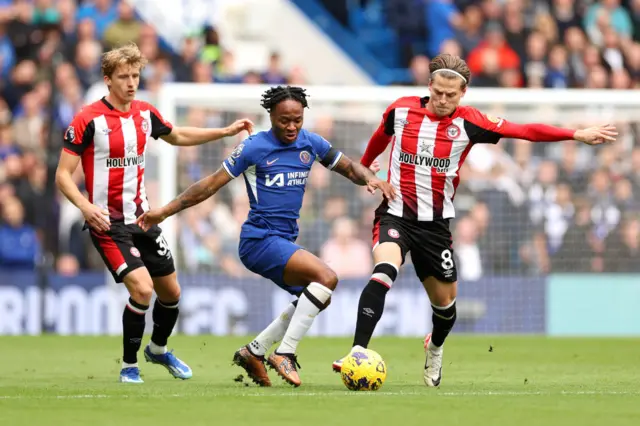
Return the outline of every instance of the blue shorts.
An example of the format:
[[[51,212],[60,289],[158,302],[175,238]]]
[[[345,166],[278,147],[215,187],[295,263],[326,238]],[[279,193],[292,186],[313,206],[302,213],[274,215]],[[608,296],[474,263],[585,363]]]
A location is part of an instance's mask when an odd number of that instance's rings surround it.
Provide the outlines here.
[[[294,253],[302,247],[284,238],[277,236],[268,236],[263,239],[241,239],[239,246],[239,255],[242,262],[247,269],[272,281],[280,287],[293,295],[300,295],[305,287],[297,287],[289,286],[284,283],[284,272],[286,264]]]

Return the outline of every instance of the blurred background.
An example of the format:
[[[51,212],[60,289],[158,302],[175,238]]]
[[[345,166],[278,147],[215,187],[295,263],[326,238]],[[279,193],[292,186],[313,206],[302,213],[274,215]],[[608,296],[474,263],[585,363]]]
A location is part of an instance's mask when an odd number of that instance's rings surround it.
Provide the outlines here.
[[[193,83],[207,86],[292,84],[309,87],[312,106],[305,126],[358,160],[386,105],[374,102],[374,113],[363,113],[367,98],[351,107],[313,109],[313,86],[402,86],[412,95],[428,96],[429,60],[441,51],[465,57],[472,71],[472,88],[549,89],[550,109],[511,112],[502,106],[496,110],[509,120],[571,126],[597,124],[552,113],[553,96],[566,89],[588,89],[628,91],[632,97],[640,82],[640,1],[636,0],[167,0],[0,0],[0,334],[52,332],[88,334],[119,333],[121,288],[114,286],[91,242],[79,211],[57,192],[53,180],[64,131],[80,108],[106,94],[100,71],[100,55],[106,50],[135,40],[149,61],[141,77],[140,98],[155,103],[163,87],[175,83]],[[452,224],[461,290],[461,319],[457,331],[577,334],[640,334],[640,314],[631,313],[640,298],[640,176],[639,111],[628,109],[614,120],[621,133],[617,144],[594,149],[574,143],[538,144],[505,139],[496,146],[475,146],[467,160],[456,200],[457,218]],[[245,269],[237,256],[239,230],[249,208],[243,182],[239,179],[205,202],[184,212],[176,221],[174,253],[184,287],[182,331],[188,333],[240,334],[257,330],[288,298]],[[321,167],[313,166],[301,215],[299,243],[326,261],[345,282],[326,317],[313,326],[316,334],[351,334],[358,297],[372,269],[370,245],[373,212],[380,200]],[[379,332],[403,335],[420,335],[429,330],[430,308],[408,259]],[[242,116],[254,118],[260,130],[270,126],[256,96],[251,109],[229,101],[227,108],[186,102],[165,113],[179,125],[221,127]],[[242,137],[175,152],[176,191],[215,171]],[[152,207],[161,202],[159,153],[149,148],[147,190]],[[605,322],[595,313],[605,289],[621,311]],[[387,155],[382,155],[382,176],[386,176]],[[581,106],[598,105],[598,97]],[[75,179],[83,187],[81,169]]]

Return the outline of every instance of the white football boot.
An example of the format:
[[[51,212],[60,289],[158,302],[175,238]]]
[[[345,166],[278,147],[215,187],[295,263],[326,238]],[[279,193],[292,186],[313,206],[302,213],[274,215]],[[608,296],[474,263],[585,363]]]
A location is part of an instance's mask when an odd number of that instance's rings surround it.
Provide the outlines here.
[[[443,347],[436,348],[431,342],[431,333],[426,336],[424,344],[426,359],[424,369],[424,381],[427,387],[438,387],[440,384],[442,376],[442,367]]]

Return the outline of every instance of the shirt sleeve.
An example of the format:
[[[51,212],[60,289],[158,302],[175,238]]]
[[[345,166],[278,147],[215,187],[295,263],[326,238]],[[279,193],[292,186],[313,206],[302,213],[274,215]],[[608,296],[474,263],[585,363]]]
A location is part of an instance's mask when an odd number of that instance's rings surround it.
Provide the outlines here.
[[[246,140],[235,147],[232,153],[223,161],[223,167],[232,178],[236,178],[247,170],[251,165],[255,164],[252,154],[249,140]]]
[[[378,127],[370,139],[363,155],[360,161],[365,167],[369,167],[378,156],[383,153],[390,142],[395,131],[394,127],[395,115],[395,108],[396,102],[388,107],[383,114],[382,119]]]
[[[496,144],[502,137],[522,139],[534,142],[555,142],[573,139],[574,130],[536,123],[530,124],[518,124],[510,122],[502,118],[493,117],[483,114],[475,108],[467,107],[465,111],[465,129],[469,138],[472,143],[487,143]]]
[[[165,120],[159,111],[153,106],[149,104],[150,115],[151,121],[151,135],[156,141],[159,137],[170,134],[173,129],[173,125],[169,121]]]
[[[82,114],[78,114],[74,118],[68,128],[66,129],[63,140],[63,150],[73,155],[80,156],[93,142],[95,127],[93,120],[88,121]]]
[[[332,146],[326,139],[319,135],[310,132],[310,137],[316,156],[316,158],[322,165],[331,170],[335,167],[343,156],[342,152],[332,147]]]

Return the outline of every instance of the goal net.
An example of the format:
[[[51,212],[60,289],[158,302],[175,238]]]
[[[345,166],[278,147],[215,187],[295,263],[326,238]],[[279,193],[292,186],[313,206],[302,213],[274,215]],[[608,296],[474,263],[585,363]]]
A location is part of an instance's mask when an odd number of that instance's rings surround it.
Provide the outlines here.
[[[590,274],[617,272],[629,267],[626,240],[638,229],[637,218],[633,216],[633,188],[639,184],[640,153],[635,145],[640,99],[631,92],[561,90],[469,89],[462,103],[478,107],[484,113],[518,122],[539,122],[567,127],[580,127],[610,122],[619,126],[622,135],[614,146],[590,147],[574,142],[542,144],[504,139],[497,145],[475,145],[468,157],[455,201],[457,218],[451,222],[459,279],[457,332],[498,333],[545,333],[547,296],[546,285],[551,276],[568,272]],[[243,334],[257,332],[282,310],[291,297],[272,283],[245,270],[237,254],[239,232],[249,207],[243,178],[238,178],[209,200],[170,219],[162,225],[177,262],[183,289],[181,330],[186,333]],[[300,244],[329,263],[342,279],[328,309],[316,319],[311,335],[351,335],[354,329],[359,295],[373,268],[370,247],[373,212],[381,200],[316,163],[310,175],[300,220]],[[429,93],[425,87],[312,87],[308,89],[310,109],[305,112],[305,128],[320,134],[353,159],[359,160],[386,107],[398,97]],[[160,89],[156,104],[167,119],[180,126],[222,127],[241,117],[251,117],[260,132],[270,127],[268,114],[258,105],[267,86],[168,84]],[[176,149],[166,144],[156,144],[148,179],[151,206],[167,203],[190,184],[215,171],[245,135],[197,147]],[[387,306],[376,333],[420,337],[431,330],[431,305],[415,275],[409,257],[387,299]],[[383,177],[387,176],[388,151],[379,157]]]

